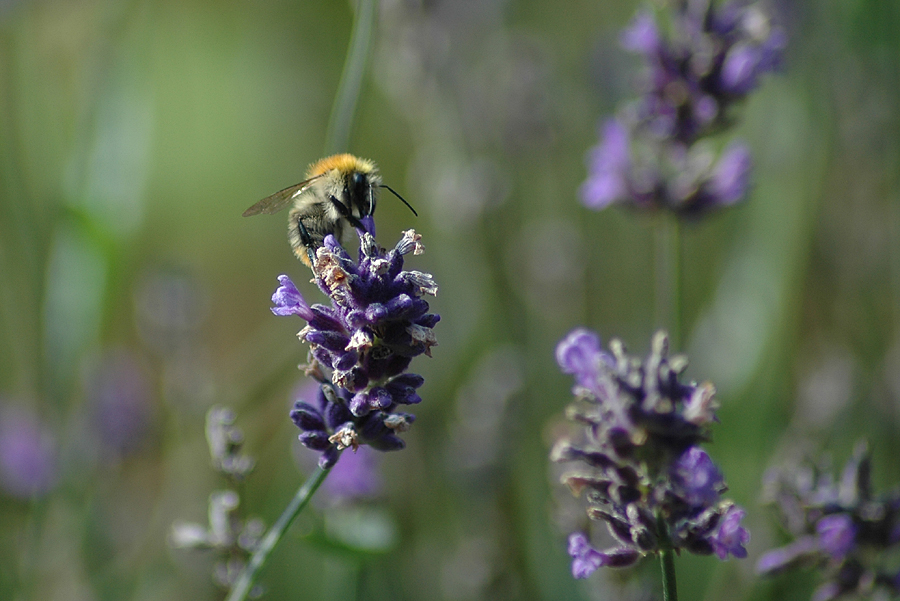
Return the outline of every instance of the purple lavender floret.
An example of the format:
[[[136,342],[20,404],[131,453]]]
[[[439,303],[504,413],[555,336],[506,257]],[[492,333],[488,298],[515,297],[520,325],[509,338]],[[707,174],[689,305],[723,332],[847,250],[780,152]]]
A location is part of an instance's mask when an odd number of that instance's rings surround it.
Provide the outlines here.
[[[729,554],[741,559],[747,557],[747,552],[744,546],[749,540],[749,532],[741,526],[741,521],[745,515],[745,511],[739,507],[730,506],[720,519],[718,527],[709,539],[715,553],[720,560],[726,560]]]
[[[584,533],[576,532],[570,535],[568,541],[568,554],[573,558],[572,569],[573,578],[583,579],[588,577],[600,567],[627,567],[634,564],[640,558],[640,554],[634,550],[626,547],[616,547],[601,553],[591,545],[589,539]]]
[[[724,479],[708,454],[697,446],[693,446],[683,453],[673,465],[671,471],[672,480],[686,502],[695,506],[704,506],[714,503],[725,488]]]
[[[406,430],[412,421],[412,415],[396,412],[397,406],[416,404],[422,401],[416,390],[425,382],[421,376],[407,372],[411,360],[422,353],[431,357],[431,348],[437,344],[433,328],[441,317],[429,311],[429,306],[422,296],[437,294],[437,286],[430,274],[403,270],[403,256],[409,253],[421,254],[420,235],[409,229],[393,249],[387,251],[378,247],[370,233],[361,231],[359,259],[356,263],[332,236],[327,236],[317,254],[314,266],[315,284],[333,300],[330,307],[319,304],[308,305],[288,276],[279,276],[280,285],[273,296],[273,312],[279,315],[300,315],[308,324],[297,335],[310,345],[310,364],[307,371],[322,380],[317,406],[298,401],[290,415],[302,432],[299,438],[304,445],[323,453],[320,463],[332,466],[343,448],[368,444],[379,450],[403,449],[403,441],[395,434]]]
[[[830,472],[807,460],[771,470],[766,476],[765,499],[779,510],[785,530],[792,539],[784,546],[768,551],[760,557],[756,567],[758,573],[768,575],[785,572],[801,566],[818,568],[826,580],[813,592],[812,601],[828,601],[840,598],[892,598],[900,593],[900,573],[897,569],[897,560],[900,555],[900,488],[879,496],[872,493],[870,477],[871,467],[867,444],[860,442],[837,480]]]
[[[47,494],[59,481],[56,437],[47,425],[40,420],[37,414],[28,408],[0,399],[0,491],[22,499],[36,498]]]
[[[580,190],[582,204],[598,211],[614,203],[645,210],[665,209],[686,217],[700,217],[715,209],[736,204],[748,196],[752,162],[748,149],[737,142],[716,153],[702,140],[733,125],[733,107],[757,87],[762,75],[779,67],[786,40],[782,30],[773,25],[760,7],[731,1],[718,6],[709,1],[679,3],[671,12],[669,27],[661,27],[658,16],[646,11],[639,13],[621,36],[622,46],[643,56],[646,66],[640,85],[640,96],[614,118],[607,119],[600,130],[600,143],[588,153],[588,177]]]
[[[654,336],[650,355],[643,360],[629,355],[620,341],[612,340],[609,353],[600,348],[599,336],[582,328],[572,331],[557,347],[556,356],[563,373],[573,374],[575,402],[567,409],[567,417],[585,426],[579,441],[564,437],[553,448],[551,460],[573,464],[562,480],[576,496],[585,496],[589,518],[604,521],[619,546],[601,553],[592,547],[584,534],[571,535],[569,547],[575,578],[583,578],[601,566],[615,567],[634,563],[642,556],[670,548],[700,554],[715,554],[720,558],[745,557],[749,534],[741,524],[745,511],[720,496],[727,489],[721,473],[700,445],[709,439],[709,425],[716,420],[714,390],[711,384],[682,383],[678,378],[688,364],[683,356],[669,356],[667,336],[661,331]]]
[[[324,382],[318,390],[315,406],[300,400],[296,401],[289,415],[301,432],[299,439],[304,446],[322,453],[318,464],[325,469],[334,465],[344,447],[357,449],[360,445],[366,444],[377,450],[384,451],[404,449],[405,443],[397,434],[407,430],[415,419],[413,415],[399,412],[371,411],[364,416],[355,416],[350,409],[351,396],[349,392]]]
[[[625,48],[643,55],[647,65],[642,87],[643,95],[636,108],[637,115],[660,137],[675,140],[688,146],[730,122],[729,109],[757,87],[760,76],[777,68],[786,42],[784,32],[773,24],[758,4],[745,5],[734,1],[716,5],[713,1],[680,3],[671,15],[671,35],[663,37],[654,16],[642,12],[625,31],[622,41]]]

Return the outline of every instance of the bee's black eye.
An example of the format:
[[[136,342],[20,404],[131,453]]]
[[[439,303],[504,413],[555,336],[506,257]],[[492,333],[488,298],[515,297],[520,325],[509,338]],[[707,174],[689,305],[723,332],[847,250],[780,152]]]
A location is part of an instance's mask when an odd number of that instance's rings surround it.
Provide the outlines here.
[[[354,172],[350,178],[349,185],[350,204],[357,209],[361,216],[370,213],[369,206],[370,202],[369,195],[370,192],[366,176],[362,173],[358,172]]]

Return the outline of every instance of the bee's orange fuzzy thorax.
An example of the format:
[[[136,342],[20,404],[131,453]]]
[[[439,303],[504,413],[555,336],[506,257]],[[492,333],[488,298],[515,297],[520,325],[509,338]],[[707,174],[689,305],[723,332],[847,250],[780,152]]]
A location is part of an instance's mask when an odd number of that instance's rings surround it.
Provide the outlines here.
[[[350,154],[338,154],[318,160],[309,167],[307,174],[310,178],[318,176],[335,169],[342,173],[346,173],[357,171],[366,174],[370,174],[376,170],[375,163],[366,159],[362,159]]]

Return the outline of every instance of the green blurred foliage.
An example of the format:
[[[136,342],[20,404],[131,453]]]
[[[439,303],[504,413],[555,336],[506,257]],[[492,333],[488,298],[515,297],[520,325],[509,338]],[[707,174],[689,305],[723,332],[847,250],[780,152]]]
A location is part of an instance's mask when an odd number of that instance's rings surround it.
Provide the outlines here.
[[[203,433],[203,413],[214,403],[233,407],[258,466],[241,490],[241,511],[272,523],[309,470],[287,416],[306,353],[294,335],[300,322],[272,316],[267,307],[279,273],[307,279],[286,243],[283,216],[242,220],[241,212],[260,198],[301,179],[306,165],[319,158],[354,16],[348,2],[0,0],[0,404],[28,408],[53,436],[58,478],[52,491],[24,500],[0,491],[0,599],[216,599],[222,594],[211,584],[212,555],[168,548],[169,527],[176,519],[204,522],[209,493],[225,485],[211,469]],[[418,220],[388,196],[378,206],[379,241],[388,247],[410,226],[423,234],[428,253],[408,260],[409,267],[433,273],[442,290],[431,306],[442,315],[434,357],[413,364],[427,379],[406,450],[382,457],[383,494],[369,504],[394,538],[387,548],[360,550],[329,535],[328,522],[342,517],[320,504],[297,521],[263,573],[268,599],[558,599],[642,598],[635,588],[613,594],[622,573],[595,574],[588,582],[573,582],[564,549],[567,500],[546,457],[569,397],[570,382],[554,367],[553,346],[569,329],[582,324],[646,352],[654,324],[652,221],[626,211],[587,212],[575,199],[598,122],[629,96],[635,63],[615,41],[638,4],[582,1],[382,0],[349,152],[377,160],[385,180],[419,210]],[[760,581],[752,574],[754,558],[783,539],[758,501],[761,474],[801,439],[843,461],[857,437],[870,438],[879,489],[900,481],[900,204],[898,114],[900,103],[900,7],[870,0],[784,1],[775,5],[791,38],[783,74],[768,78],[746,106],[735,133],[749,141],[756,157],[755,192],[746,205],[683,228],[684,347],[692,361],[688,376],[716,383],[723,406],[710,453],[726,474],[734,500],[748,508],[751,558],[740,562],[691,557],[677,560],[683,599],[807,599],[814,578]],[[129,399],[130,419],[104,425],[117,406],[104,405],[97,387],[108,381]],[[128,361],[130,384],[98,376],[112,359]],[[659,587],[655,564],[640,569],[651,591]]]

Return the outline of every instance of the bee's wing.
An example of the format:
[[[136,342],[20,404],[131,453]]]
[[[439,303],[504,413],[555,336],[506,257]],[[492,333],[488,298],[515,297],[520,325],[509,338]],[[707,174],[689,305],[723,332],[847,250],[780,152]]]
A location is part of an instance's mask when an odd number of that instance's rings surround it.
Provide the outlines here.
[[[294,197],[301,193],[310,186],[312,182],[322,176],[317,176],[308,179],[279,191],[261,200],[243,212],[242,216],[246,217],[261,214],[272,214],[280,211],[286,207]]]

